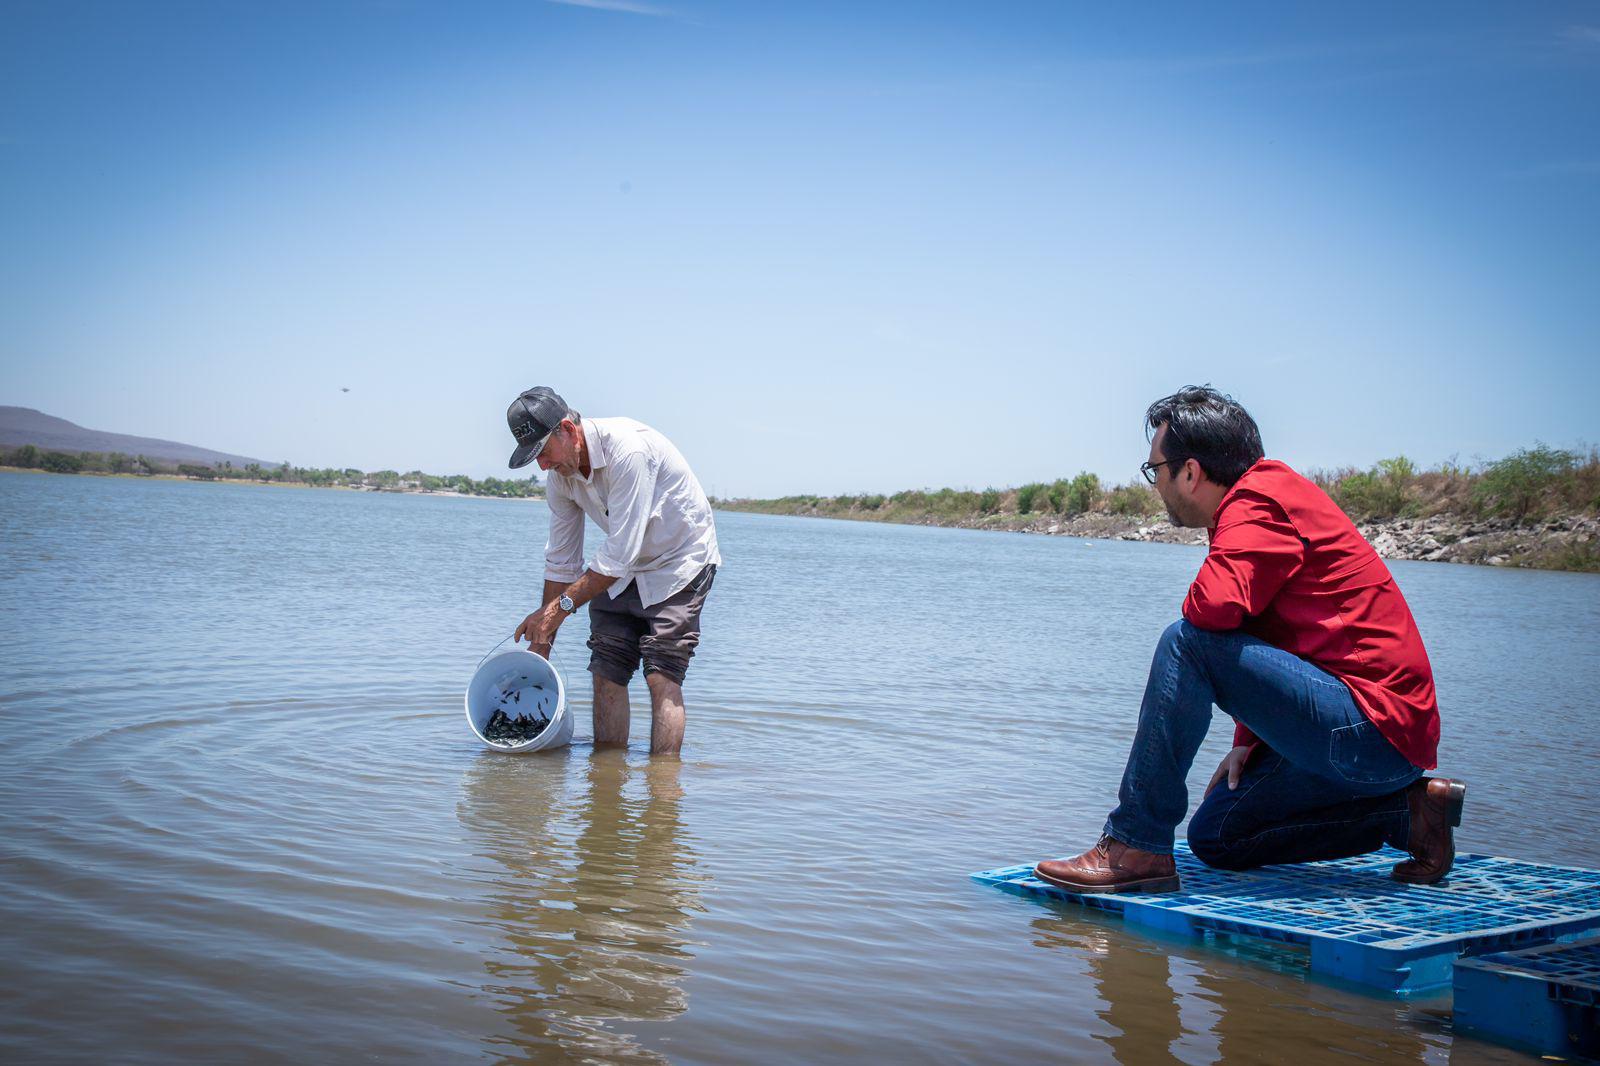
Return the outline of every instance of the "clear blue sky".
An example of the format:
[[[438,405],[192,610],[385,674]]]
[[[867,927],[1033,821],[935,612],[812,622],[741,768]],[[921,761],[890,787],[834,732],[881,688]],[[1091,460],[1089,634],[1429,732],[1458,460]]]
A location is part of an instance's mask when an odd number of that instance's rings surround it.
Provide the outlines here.
[[[0,21],[0,398],[104,430],[159,436],[295,464],[501,474],[512,445],[502,411],[522,387],[551,383],[587,415],[630,414],[672,435],[711,490],[724,495],[1020,483],[1088,470],[1122,482],[1144,457],[1143,406],[1180,385],[1208,380],[1245,401],[1262,425],[1269,453],[1301,466],[1363,465],[1402,451],[1422,463],[1497,456],[1537,440],[1570,447],[1600,436],[1600,4],[1227,4],[1119,5],[642,3],[36,3],[7,0]]]

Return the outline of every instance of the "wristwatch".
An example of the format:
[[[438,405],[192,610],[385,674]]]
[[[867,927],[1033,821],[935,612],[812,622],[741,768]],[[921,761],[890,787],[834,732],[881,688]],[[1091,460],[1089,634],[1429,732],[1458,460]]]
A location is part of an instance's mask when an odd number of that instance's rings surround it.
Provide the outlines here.
[[[576,613],[577,606],[568,594],[562,593],[558,600],[558,606],[560,610],[569,615]]]

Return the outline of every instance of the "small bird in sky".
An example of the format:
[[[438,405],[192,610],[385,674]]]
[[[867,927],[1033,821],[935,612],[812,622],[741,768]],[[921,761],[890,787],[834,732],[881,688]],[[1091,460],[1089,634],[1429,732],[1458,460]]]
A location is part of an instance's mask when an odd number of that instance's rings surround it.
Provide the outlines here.
[[[350,388],[346,387],[341,387],[341,392],[346,393],[350,392]]]

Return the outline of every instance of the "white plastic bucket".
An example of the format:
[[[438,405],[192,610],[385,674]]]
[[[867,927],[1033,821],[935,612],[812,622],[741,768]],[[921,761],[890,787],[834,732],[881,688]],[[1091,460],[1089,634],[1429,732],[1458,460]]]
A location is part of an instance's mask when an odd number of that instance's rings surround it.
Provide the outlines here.
[[[558,671],[545,658],[524,648],[512,647],[499,650],[498,645],[479,665],[467,688],[464,700],[466,717],[475,735],[491,750],[508,753],[524,753],[560,747],[570,743],[574,723],[566,702],[564,684]],[[535,737],[519,743],[493,742],[483,734],[496,710],[502,710],[512,719],[525,715],[545,718],[548,723]]]

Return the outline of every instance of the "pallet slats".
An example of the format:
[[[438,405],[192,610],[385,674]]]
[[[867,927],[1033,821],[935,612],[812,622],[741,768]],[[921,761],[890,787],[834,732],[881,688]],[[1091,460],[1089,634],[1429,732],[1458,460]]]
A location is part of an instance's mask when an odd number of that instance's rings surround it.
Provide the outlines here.
[[[1351,859],[1273,867],[1238,873],[1206,868],[1180,843],[1175,851],[1182,887],[1177,893],[1112,895],[1071,893],[1036,879],[1030,863],[974,873],[973,879],[1013,894],[1068,901],[1121,914],[1127,921],[1175,932],[1219,932],[1310,948],[1311,971],[1400,997],[1450,986],[1456,958],[1567,940],[1600,929],[1600,872],[1461,853],[1449,878],[1437,886],[1409,886],[1390,880],[1389,870],[1405,853],[1389,849]]]

